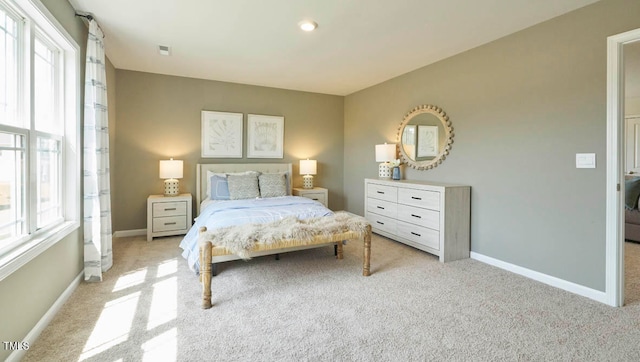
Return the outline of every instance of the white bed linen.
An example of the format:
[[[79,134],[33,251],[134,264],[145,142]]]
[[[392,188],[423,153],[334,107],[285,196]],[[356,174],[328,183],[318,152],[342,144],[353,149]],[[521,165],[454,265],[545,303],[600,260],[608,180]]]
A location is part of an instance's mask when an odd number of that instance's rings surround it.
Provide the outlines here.
[[[263,198],[240,200],[230,200],[207,202],[203,202],[200,215],[195,219],[195,223],[180,243],[180,247],[184,250],[182,255],[187,261],[190,268],[194,271],[199,272],[199,257],[198,234],[200,227],[205,226],[210,230],[223,227],[234,226],[252,223],[264,223],[271,222],[295,215],[299,220],[332,215],[333,212],[317,201],[297,196],[282,196],[284,197]]]

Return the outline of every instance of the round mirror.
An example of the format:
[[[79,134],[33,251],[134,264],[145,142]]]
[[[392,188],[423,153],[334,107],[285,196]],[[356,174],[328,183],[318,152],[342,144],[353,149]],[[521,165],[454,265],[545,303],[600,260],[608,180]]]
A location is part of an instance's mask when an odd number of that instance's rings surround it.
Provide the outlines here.
[[[442,109],[432,105],[421,105],[410,111],[404,118],[398,130],[398,140],[402,162],[415,169],[421,170],[425,170],[433,168],[440,164],[446,157],[449,153],[453,139],[453,129],[448,117]]]

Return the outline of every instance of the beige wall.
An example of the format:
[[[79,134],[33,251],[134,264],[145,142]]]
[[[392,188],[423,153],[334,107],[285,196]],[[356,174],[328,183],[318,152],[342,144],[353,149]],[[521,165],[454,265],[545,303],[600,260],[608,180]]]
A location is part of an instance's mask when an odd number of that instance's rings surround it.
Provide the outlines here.
[[[30,332],[58,298],[83,269],[83,251],[82,236],[79,230],[74,232],[51,247],[21,268],[0,282],[0,309],[3,313],[2,320],[0,324],[0,336],[3,341],[24,341],[25,336]],[[53,0],[40,0],[78,43],[81,49],[81,54],[80,58],[82,63],[85,55],[87,28],[79,18],[74,17],[74,11],[67,1]],[[5,360],[11,352],[0,348],[0,360]],[[84,66],[82,66],[81,75],[81,85],[84,81]]]
[[[640,115],[640,98],[627,98],[625,101],[625,115]]]
[[[197,163],[278,162],[292,162],[294,169],[294,187],[302,184],[298,171],[298,161],[303,158],[318,159],[318,174],[315,178],[315,184],[329,189],[330,208],[337,210],[343,208],[343,108],[344,97],[171,76],[123,70],[116,70],[117,126],[115,136],[115,161],[112,167],[115,176],[113,214],[113,227],[115,231],[142,229],[146,228],[146,199],[149,194],[163,194],[163,182],[158,176],[158,161],[171,157],[184,160],[184,177],[180,182],[181,191],[196,194],[195,168]],[[246,113],[285,116],[284,159],[246,159],[246,148],[244,159],[201,159],[200,154],[201,110],[209,110],[244,113],[246,146]]]
[[[451,154],[441,166],[429,171],[408,170],[404,173],[407,179],[440,181],[467,184],[472,186],[471,248],[474,252],[601,291],[605,289],[606,52],[606,40],[608,36],[640,27],[640,2],[636,0],[605,0],[348,96],[345,101],[345,156],[344,180],[346,210],[363,214],[363,178],[377,176],[377,164],[374,159],[374,144],[386,141],[395,142],[397,128],[405,113],[420,104],[434,104],[443,108],[453,123],[455,137]],[[575,169],[575,154],[593,151],[597,156],[597,169]]]

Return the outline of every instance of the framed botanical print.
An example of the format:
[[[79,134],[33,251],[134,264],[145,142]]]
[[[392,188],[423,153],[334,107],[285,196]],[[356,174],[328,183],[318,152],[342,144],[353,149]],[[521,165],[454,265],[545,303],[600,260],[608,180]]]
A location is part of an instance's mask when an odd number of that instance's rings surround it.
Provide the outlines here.
[[[417,157],[433,157],[437,156],[439,152],[438,135],[438,126],[430,126],[418,125],[417,150]]]
[[[249,114],[247,121],[247,158],[283,158],[284,122],[284,117],[280,116],[273,116]]]
[[[202,158],[242,158],[243,146],[243,113],[234,113],[211,111],[202,111],[201,154]]]

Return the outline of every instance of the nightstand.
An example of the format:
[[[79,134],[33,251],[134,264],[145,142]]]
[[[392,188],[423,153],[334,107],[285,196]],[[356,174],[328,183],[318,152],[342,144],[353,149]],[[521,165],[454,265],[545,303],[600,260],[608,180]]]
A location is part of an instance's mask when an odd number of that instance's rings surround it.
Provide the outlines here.
[[[293,196],[300,196],[312,199],[320,202],[326,207],[328,207],[328,190],[325,188],[315,187],[311,189],[299,188],[293,188]]]
[[[150,195],[147,200],[147,240],[150,241],[155,237],[163,236],[182,235],[187,233],[192,224],[192,195],[188,193],[176,196]]]

